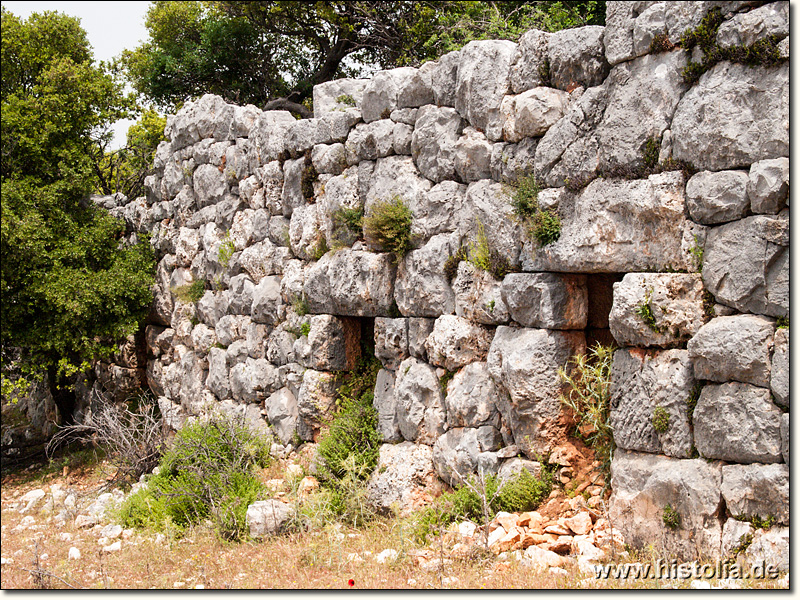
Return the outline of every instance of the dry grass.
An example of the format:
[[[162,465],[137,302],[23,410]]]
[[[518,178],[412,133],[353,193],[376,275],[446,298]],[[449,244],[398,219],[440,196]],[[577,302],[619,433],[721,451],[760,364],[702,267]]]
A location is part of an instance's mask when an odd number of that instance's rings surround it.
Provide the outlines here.
[[[41,477],[6,475],[2,482],[2,556],[14,561],[1,567],[3,589],[58,588],[174,589],[203,587],[207,589],[325,589],[348,588],[373,589],[405,589],[620,588],[657,589],[674,583],[653,581],[628,582],[598,581],[572,568],[564,575],[534,572],[512,560],[503,561],[494,556],[474,552],[467,559],[448,555],[446,543],[421,549],[413,541],[410,521],[381,519],[359,530],[330,525],[318,530],[290,533],[262,542],[228,543],[222,541],[207,527],[197,527],[182,538],[156,542],[154,533],[138,532],[122,542],[121,551],[104,555],[95,532],[77,529],[71,522],[61,528],[46,520],[46,514],[34,512],[35,524],[24,529],[17,529],[26,517],[9,506],[30,490],[60,483],[85,492],[101,487],[109,476],[103,462],[73,470],[67,477],[53,469]],[[447,558],[453,561],[431,571],[423,570],[417,557],[427,551],[429,558]],[[379,565],[374,558],[387,547],[399,551],[396,561]],[[75,545],[83,556],[78,560],[67,560],[69,549]],[[267,480],[281,475],[274,465],[262,475]],[[775,588],[778,584],[773,581],[754,584],[761,588]],[[72,540],[61,539],[61,533],[70,533]],[[688,588],[688,581],[676,585]]]

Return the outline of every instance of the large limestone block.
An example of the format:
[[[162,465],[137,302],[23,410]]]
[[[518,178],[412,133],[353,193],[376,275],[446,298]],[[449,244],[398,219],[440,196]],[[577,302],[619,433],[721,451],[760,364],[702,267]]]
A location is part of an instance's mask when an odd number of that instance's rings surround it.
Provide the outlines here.
[[[450,371],[454,371],[470,363],[484,360],[489,349],[492,339],[492,334],[490,330],[455,315],[444,315],[436,319],[432,333],[428,337],[425,343],[429,361],[433,364],[444,368]]]
[[[294,343],[294,349],[297,362],[305,367],[319,371],[340,371],[348,369],[354,361],[352,356],[348,357],[349,348],[347,330],[342,320],[330,315],[318,315],[310,317],[309,322],[310,328],[307,336],[302,336]]]
[[[394,301],[394,281],[396,269],[389,254],[376,254],[364,251],[343,249],[337,252],[328,254],[308,268],[303,289],[311,312],[366,317],[389,315]]]
[[[365,88],[370,80],[364,79],[343,78],[315,85],[313,89],[314,118],[320,118],[326,113],[346,110],[354,106],[359,107]]]
[[[489,452],[497,449],[497,441],[491,435],[487,436],[481,429],[497,430],[492,427],[478,429],[472,428],[462,428],[450,429],[437,439],[433,447],[433,462],[439,477],[453,487],[460,486],[474,477],[480,463],[480,453]],[[498,432],[495,437],[500,437]]]
[[[752,542],[745,552],[746,559],[751,568],[760,567],[761,569],[765,565],[772,565],[780,571],[788,573],[790,569],[790,527],[774,527],[768,530],[757,529],[754,534]]]
[[[610,520],[622,534],[626,542],[635,548],[642,549],[652,546],[656,551],[683,561],[718,558],[720,549],[722,529],[721,523],[722,501],[720,490],[722,479],[721,465],[700,459],[684,460],[621,450],[616,450],[611,468],[613,492],[610,502]],[[667,504],[680,515],[680,526],[672,530],[664,524],[663,515]]]
[[[448,428],[465,427],[479,427],[485,425],[499,426],[499,414],[497,408],[500,398],[499,392],[489,372],[487,364],[483,362],[474,362],[459,370],[447,386],[445,400]]]
[[[432,497],[440,491],[442,486],[437,477],[433,463],[431,447],[406,441],[399,444],[385,444],[381,446],[377,467],[367,484],[367,499],[379,509],[386,511],[396,508],[400,510],[400,515],[406,515],[430,501]]]
[[[231,394],[234,399],[240,402],[261,402],[268,396],[280,388],[280,380],[277,368],[265,359],[253,359],[248,357],[245,361],[232,366],[229,373]]]
[[[317,144],[312,150],[311,160],[314,167],[319,174],[326,174],[338,175],[344,170],[347,165],[345,145],[341,143],[333,144]]]
[[[394,372],[386,369],[381,369],[377,376],[373,399],[373,405],[378,414],[378,425],[377,429],[383,441],[392,443],[404,440],[400,431],[396,407],[394,391],[396,377]]]
[[[760,161],[751,165],[747,190],[752,211],[759,214],[775,214],[781,211],[788,201],[789,183],[789,160],[785,157],[776,159]]]
[[[769,68],[758,68],[722,61],[702,76],[696,85],[684,95],[677,107],[671,128],[673,136],[673,158],[690,162],[700,169],[715,171],[726,169],[745,168],[760,160],[789,156],[789,65]]]
[[[346,158],[347,165],[356,165],[362,160],[374,160],[394,154],[393,143],[393,131],[396,123],[387,118],[356,126],[350,133],[345,144]]]
[[[547,87],[537,87],[515,96],[505,96],[501,108],[504,123],[503,128],[503,137],[506,142],[518,142],[525,137],[538,137],[544,135],[551,126],[564,116],[567,108],[569,96],[566,92]]]
[[[264,164],[277,160],[285,149],[285,139],[288,129],[295,124],[296,120],[289,111],[264,111],[259,116],[251,133],[260,162]]]
[[[376,73],[365,87],[361,101],[361,109],[364,122],[369,123],[378,119],[385,118],[396,108],[424,106],[433,102],[433,91],[431,87],[431,67],[417,69],[409,67],[401,67]]]
[[[420,172],[429,179],[436,182],[454,178],[455,172],[455,146],[464,128],[463,118],[452,108],[429,105],[421,108],[418,113],[411,143],[411,154]]]
[[[300,438],[305,441],[317,441],[322,424],[332,415],[335,409],[338,390],[340,384],[335,374],[307,369],[303,374],[302,383],[297,397],[298,415],[297,431]]]
[[[685,343],[700,330],[707,318],[703,308],[703,287],[701,274],[645,273],[627,273],[621,281],[613,284],[613,303],[609,317],[609,327],[617,343],[624,347],[642,346],[675,347]]]
[[[778,1],[745,13],[735,15],[719,27],[716,40],[721,47],[749,46],[761,39],[771,36],[785,37],[789,35],[789,1]]]
[[[587,305],[588,297],[585,275],[565,275],[554,273],[510,273],[502,281],[502,297],[508,308],[511,318],[524,327],[555,329],[585,329],[587,322]]]
[[[423,318],[411,317],[408,321],[408,345],[410,355],[424,361],[427,361],[427,351],[425,347],[425,343],[428,337],[433,330],[435,322],[434,318]]]
[[[511,87],[514,94],[519,94],[528,90],[542,85],[541,70],[547,60],[548,54],[548,41],[552,34],[539,30],[533,29],[526,32],[520,37],[511,70]]]
[[[257,285],[264,277],[281,275],[285,264],[292,258],[290,250],[284,247],[277,246],[267,239],[251,245],[244,249],[239,257],[239,264]]]
[[[770,387],[770,357],[772,353],[775,322],[770,318],[754,315],[735,315],[714,318],[702,327],[689,342],[687,347],[694,366],[694,370],[696,378],[718,382],[737,381],[763,387]]]
[[[774,349],[771,366],[770,387],[776,404],[785,408],[789,409],[789,328],[778,328],[775,334],[774,341]]]
[[[692,443],[690,419],[687,402],[696,384],[687,350],[669,350],[657,352],[624,349],[615,351],[611,374],[610,396],[611,400],[610,422],[617,447],[629,450],[662,454],[679,458],[691,457]],[[657,430],[654,425],[654,416],[668,415],[666,423]]]
[[[721,171],[717,172],[703,171],[691,177],[687,183],[686,189],[687,205],[690,217],[696,222],[708,225],[726,223],[746,216],[750,207],[750,200],[748,196],[748,174],[743,171]]]
[[[499,142],[492,145],[492,153],[490,161],[491,178],[500,182],[512,184],[533,173],[534,169],[535,152],[539,142],[539,138],[525,138],[518,143],[514,144]]]
[[[607,2],[604,36],[604,46],[607,60],[612,66],[636,56],[634,52],[634,36],[633,31],[636,17],[642,9],[633,2]]]
[[[382,363],[385,369],[396,370],[400,363],[408,357],[408,319],[400,318],[390,318],[376,317],[374,325],[375,349],[375,355]]]
[[[495,325],[507,323],[510,318],[509,311],[502,295],[502,283],[494,278],[490,273],[477,268],[468,261],[461,261],[458,266],[457,274],[451,285],[455,296],[455,309],[456,315],[477,323],[485,325]]]
[[[359,183],[358,172],[358,167],[352,166],[340,174],[331,178],[325,183],[324,188],[317,201],[318,209],[318,217],[329,248],[334,248],[342,245],[351,246],[358,239],[360,232],[353,231],[340,220],[339,214],[342,208],[352,210],[363,209],[363,201],[359,198],[358,187]]]
[[[640,165],[647,140],[654,138],[660,142],[664,131],[668,129],[683,94],[687,88],[680,73],[686,65],[686,52],[679,51],[644,56],[614,67],[605,83],[608,95],[607,106],[596,132],[599,144],[600,166],[606,168],[622,165]]]
[[[269,423],[282,444],[287,444],[293,441],[297,430],[298,414],[298,409],[296,397],[288,387],[283,387],[269,396],[265,401],[265,406]]]
[[[302,184],[303,176],[307,168],[304,156],[293,160],[286,160],[284,163],[284,175],[281,199],[281,211],[283,216],[290,218],[295,209],[304,205],[305,201]]]
[[[165,129],[165,135],[172,144],[173,149],[177,150],[193,144],[205,138],[213,138],[217,141],[232,140],[242,133],[234,127],[235,106],[226,103],[221,97],[210,94],[204,94],[199,100],[187,102],[178,113],[169,117]]]
[[[468,186],[459,220],[459,230],[462,237],[469,243],[480,245],[487,244],[513,267],[519,266],[522,236],[522,228],[514,214],[510,202],[508,189],[501,184],[487,179],[472,183]]]
[[[701,456],[708,458],[715,458],[731,462],[746,463],[756,462],[765,463],[782,462],[780,433],[781,411],[772,403],[769,390],[738,382],[732,382],[719,385],[705,385],[694,410],[693,419],[695,444]]]
[[[247,274],[240,274],[230,278],[229,286],[230,292],[228,309],[230,314],[250,315],[253,301],[253,293],[256,286]]]
[[[761,313],[771,316],[788,316],[789,306],[789,243],[788,218],[760,216],[754,216],[730,223],[709,230],[705,246],[703,269],[703,279],[706,287],[719,302],[745,312]]]
[[[431,84],[434,96],[434,103],[439,106],[446,106],[453,107],[455,103],[455,93],[457,81],[458,69],[461,55],[459,51],[453,51],[444,55],[434,62],[431,74]]]
[[[601,84],[609,72],[609,66],[606,60],[603,40],[604,34],[604,27],[598,26],[586,26],[577,28],[565,29],[552,34],[548,40],[548,57],[550,68],[550,77],[553,87],[565,90],[570,90],[578,86],[591,87]]]
[[[434,186],[431,181],[421,176],[412,158],[405,156],[391,156],[376,160],[374,171],[369,179],[361,177],[361,171],[359,171],[359,187],[363,183],[368,184],[365,200],[365,214],[369,216],[374,205],[378,202],[389,201],[396,197],[400,198],[411,208],[417,206],[423,205],[427,193]]]
[[[758,517],[765,519],[772,516],[778,524],[789,525],[789,466],[781,464],[762,465],[750,464],[748,465],[731,465],[723,466],[721,492],[726,502],[728,511],[732,516],[749,518]]]
[[[487,139],[485,135],[470,127],[466,127],[455,145],[455,153],[454,162],[456,174],[460,180],[467,183],[491,177],[491,169],[492,145]]]
[[[431,317],[453,313],[455,308],[454,292],[450,286],[444,273],[444,265],[450,255],[456,252],[453,236],[448,234],[441,234],[432,237],[424,246],[407,254],[398,266],[394,289],[394,296],[399,310],[404,316]]]
[[[317,203],[295,207],[290,220],[289,233],[290,246],[293,254],[297,257],[306,260],[317,260],[324,238],[322,231],[323,224],[319,212],[319,207]]]
[[[428,445],[432,445],[435,441],[446,429],[446,409],[436,374],[431,366],[415,358],[411,357],[401,363],[397,370],[394,391],[396,412],[400,431],[406,440]]]
[[[488,40],[484,41],[472,41],[461,49],[461,56],[458,68],[455,96],[455,107],[459,114],[465,117],[475,129],[484,132],[490,141],[499,141],[502,136],[502,120],[500,114],[500,107],[503,97],[508,94],[510,85],[510,72],[517,46],[514,42],[503,40]]]
[[[215,166],[209,164],[205,164],[197,167],[192,177],[194,189],[194,193],[197,203],[198,208],[202,208],[217,203],[223,199],[228,190],[227,181],[224,171]]]
[[[583,332],[567,332],[538,329],[522,329],[500,326],[496,330],[487,359],[489,370],[495,382],[505,395],[498,407],[504,421],[511,429],[515,443],[532,459],[537,454],[545,454],[559,443],[565,432],[565,425],[562,420],[562,408],[559,397],[563,385],[557,370],[564,367],[573,356],[585,352],[585,340]]]
[[[562,223],[561,233],[558,240],[541,248],[536,244],[526,243],[522,253],[523,271],[539,271],[593,273],[606,273],[674,269],[693,270],[695,261],[690,252],[695,242],[693,237],[701,232],[685,218],[684,178],[678,171],[649,176],[646,180],[625,181],[597,179],[578,194],[563,194],[556,208]]]
[[[423,196],[415,196],[414,202],[408,203],[414,217],[412,222],[411,231],[412,239],[419,240],[418,244],[423,245],[432,237],[438,234],[454,232],[458,227],[458,222],[460,211],[466,191],[466,186],[452,181],[443,181],[429,189]]]

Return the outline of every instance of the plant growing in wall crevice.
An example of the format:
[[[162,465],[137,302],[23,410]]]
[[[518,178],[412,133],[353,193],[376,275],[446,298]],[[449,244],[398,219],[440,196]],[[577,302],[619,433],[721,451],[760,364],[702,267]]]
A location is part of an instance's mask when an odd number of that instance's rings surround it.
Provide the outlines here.
[[[377,202],[372,208],[371,213],[363,218],[363,230],[366,241],[384,251],[392,254],[395,262],[399,262],[412,247],[411,232],[411,226],[413,218],[413,214],[401,197],[395,196],[391,200]]]
[[[541,209],[538,202],[538,196],[542,188],[541,184],[537,181],[534,175],[529,175],[518,180],[517,184],[511,196],[510,202],[514,213],[524,225],[530,238],[538,241],[541,248],[557,241],[560,236],[562,225],[557,211],[550,209]]]
[[[226,268],[229,266],[231,259],[236,251],[235,244],[230,234],[229,230],[222,239],[218,249],[218,260],[221,265]]]

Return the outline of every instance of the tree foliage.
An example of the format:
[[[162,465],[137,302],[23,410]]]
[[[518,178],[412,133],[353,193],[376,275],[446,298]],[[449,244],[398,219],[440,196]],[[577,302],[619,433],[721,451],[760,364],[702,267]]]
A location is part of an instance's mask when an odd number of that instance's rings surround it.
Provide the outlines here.
[[[91,160],[99,145],[110,138],[109,123],[131,114],[134,102],[122,92],[122,83],[93,61],[90,47],[77,19],[53,12],[32,15],[26,22],[2,8],[2,199],[1,256],[2,324],[0,335],[4,356],[8,348],[18,348],[29,370],[45,369],[63,417],[70,407],[55,385],[68,374],[95,357],[111,350],[113,342],[135,331],[151,302],[153,258],[149,245],[121,246],[125,225],[93,205],[88,198],[97,185],[96,170]]]
[[[341,1],[310,2],[290,1],[252,1],[152,2],[146,21],[151,40],[123,56],[122,63],[137,90],[162,107],[173,107],[205,93],[219,94],[230,102],[255,104],[262,108],[287,108],[303,116],[310,116],[307,105],[314,85],[337,78],[363,75],[374,69],[419,64],[477,39],[516,39],[526,30],[534,27],[549,31],[604,22],[605,2],[443,1]]]

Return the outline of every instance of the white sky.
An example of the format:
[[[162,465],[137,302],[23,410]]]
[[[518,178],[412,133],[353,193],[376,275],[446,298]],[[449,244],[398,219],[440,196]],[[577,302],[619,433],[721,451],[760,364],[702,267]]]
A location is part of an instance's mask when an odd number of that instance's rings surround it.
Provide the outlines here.
[[[95,60],[108,61],[117,56],[125,49],[133,49],[148,38],[144,23],[145,15],[150,2],[146,1],[3,1],[1,5],[25,20],[32,12],[57,11],[79,18],[93,48]],[[119,147],[125,144],[127,130],[132,121],[125,120],[117,122],[114,126],[115,136],[111,147]]]

